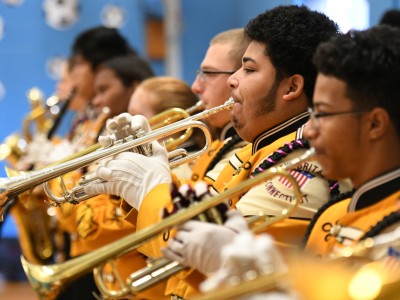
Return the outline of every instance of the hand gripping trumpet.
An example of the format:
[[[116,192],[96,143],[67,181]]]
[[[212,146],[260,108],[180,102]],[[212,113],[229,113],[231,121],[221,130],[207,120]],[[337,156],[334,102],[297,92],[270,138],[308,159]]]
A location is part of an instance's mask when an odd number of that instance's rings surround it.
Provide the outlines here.
[[[254,294],[267,293],[277,289],[289,287],[287,283],[291,282],[296,287],[296,291],[303,299],[314,300],[321,299],[322,295],[329,295],[331,291],[335,298],[344,300],[365,299],[397,299],[399,294],[400,272],[397,263],[393,263],[399,258],[387,256],[391,252],[396,252],[400,245],[400,229],[398,225],[394,230],[361,240],[355,244],[335,249],[326,260],[322,260],[309,257],[303,253],[289,258],[289,270],[285,272],[276,272],[270,269],[268,273],[255,275],[248,272],[250,276],[243,274],[243,280],[237,284],[224,286],[194,298],[194,300],[204,300],[237,299],[241,297],[249,297]]]
[[[134,233],[89,253],[60,264],[44,266],[31,264],[22,257],[21,260],[26,274],[32,286],[36,291],[41,299],[53,299],[56,294],[70,281],[91,271],[106,261],[117,258],[139,247],[151,239],[156,237],[164,232],[197,216],[232,197],[240,195],[246,190],[264,181],[277,176],[284,176],[293,186],[298,187],[297,182],[287,170],[294,167],[310,157],[314,152],[308,151],[303,155],[291,161],[283,167],[275,167],[258,174],[257,175],[218,195],[204,200],[187,208],[183,209],[159,222]],[[129,294],[135,294],[141,290],[150,286],[146,281],[146,287],[140,286],[132,286],[132,280],[128,280],[128,282],[122,286],[120,291],[109,291],[110,298],[119,298]],[[290,209],[285,209],[279,216],[266,220],[264,226],[281,219],[286,218],[291,211]],[[302,196],[299,188],[295,189],[297,201],[292,207],[296,207]]]
[[[91,197],[84,195],[83,186],[93,183],[101,182],[101,180],[91,174],[84,174],[78,183],[78,187],[74,187],[72,191],[68,191],[62,178],[61,177],[60,183],[62,190],[62,196],[57,196],[52,192],[47,181],[44,185],[44,190],[52,205],[57,205],[61,203],[68,202],[75,204],[87,199]],[[191,114],[200,110],[204,110],[204,104],[200,99],[195,105],[186,109],[176,108],[169,109],[154,116],[148,120],[152,130],[156,130],[163,127],[183,119],[189,118]],[[168,156],[171,168],[188,161],[176,160],[187,156],[187,152],[184,148],[175,149],[180,145],[189,139],[193,132],[193,127],[188,127],[184,132],[177,137],[170,137],[164,141],[165,148],[169,151]],[[119,136],[119,143],[129,139],[132,140],[143,136],[144,133],[141,129],[136,132],[129,130],[129,124],[126,124],[124,131],[116,130],[113,133]],[[85,155],[101,148],[101,144],[97,143],[62,161],[67,161],[77,157]],[[102,127],[106,120],[110,111],[108,107],[104,107],[101,113],[97,119],[94,128]],[[144,145],[136,147],[134,151],[141,154],[149,156],[151,152],[149,148]],[[98,128],[94,137],[98,137]],[[206,136],[206,141],[211,142]]]
[[[102,148],[79,157],[35,171],[23,173],[21,175],[11,178],[2,178],[0,181],[0,214],[2,220],[5,207],[18,195],[43,183],[67,173],[81,168],[91,164],[98,160],[103,159],[148,143],[155,140],[164,138],[168,136],[184,130],[188,128],[199,128],[205,134],[206,140],[205,146],[197,152],[186,155],[185,157],[174,161],[172,166],[188,162],[194,159],[208,150],[211,143],[211,135],[206,124],[197,120],[202,119],[226,109],[231,109],[234,103],[233,99],[229,99],[222,105],[197,114],[188,118],[163,127],[147,134],[137,139],[126,138],[107,148]],[[54,205],[70,201],[76,203],[89,198],[85,193],[82,198],[74,195],[75,191],[73,191],[58,203],[54,203]]]

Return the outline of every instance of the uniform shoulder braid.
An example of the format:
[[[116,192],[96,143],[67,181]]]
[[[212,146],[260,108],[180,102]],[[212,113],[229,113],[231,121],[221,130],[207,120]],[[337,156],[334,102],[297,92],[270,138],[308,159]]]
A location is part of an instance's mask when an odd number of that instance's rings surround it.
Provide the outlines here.
[[[301,139],[297,139],[285,144],[285,145],[281,147],[270,155],[251,173],[250,177],[253,177],[259,173],[260,173],[274,166],[275,165],[284,158],[294,151],[298,149],[309,149],[310,147],[309,143],[306,139],[302,138]]]
[[[242,141],[243,141],[241,137],[239,135],[235,134],[236,135],[233,135],[231,139],[222,147],[221,148],[212,160],[206,170],[205,174],[206,174],[216,166],[216,165],[222,158],[227,153],[236,145]]]
[[[372,226],[370,230],[364,234],[360,240],[364,240],[378,235],[379,234],[383,233],[383,231],[392,225],[396,223],[400,222],[400,213],[397,211],[395,211],[386,216],[376,224],[377,225]]]

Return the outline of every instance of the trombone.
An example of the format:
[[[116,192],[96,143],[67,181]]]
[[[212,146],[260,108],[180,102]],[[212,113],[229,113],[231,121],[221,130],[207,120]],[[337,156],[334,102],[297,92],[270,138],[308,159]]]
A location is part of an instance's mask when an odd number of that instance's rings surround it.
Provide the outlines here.
[[[240,195],[243,191],[277,175],[286,177],[293,186],[298,187],[297,182],[287,170],[301,163],[306,159],[313,155],[313,151],[309,151],[289,162],[286,166],[278,167],[274,167],[249,179],[226,191],[216,196],[204,200],[185,209],[183,209],[159,222],[100,248],[92,252],[59,264],[44,266],[30,263],[21,256],[21,261],[25,272],[29,281],[38,294],[41,299],[51,299],[70,281],[89,272],[106,261],[117,258],[139,247],[149,240],[171,228],[187,221],[223,202],[228,198]],[[136,293],[150,286],[147,281],[145,286],[133,286],[128,278],[128,283],[118,291],[113,291],[109,292],[113,298],[117,298],[128,293]],[[280,216],[267,220],[265,224],[269,224],[287,217],[290,211],[285,208]],[[299,187],[296,191],[297,202],[302,196]],[[155,279],[154,284],[165,277],[161,276]]]
[[[168,136],[189,128],[198,128],[202,130],[206,138],[206,142],[203,148],[196,152],[186,155],[182,158],[174,160],[171,164],[171,167],[191,161],[208,150],[212,139],[207,125],[199,120],[226,109],[231,109],[234,103],[233,99],[229,99],[224,104],[206,111],[204,111],[193,116],[163,127],[147,134],[142,137],[132,140],[129,136],[115,143],[111,146],[93,151],[85,155],[53,165],[47,167],[36,171],[21,173],[21,175],[10,178],[2,178],[0,181],[0,220],[3,221],[3,214],[6,207],[16,196],[41,184],[62,175],[91,164],[97,161],[134,148],[147,144],[152,141],[164,138]],[[52,203],[56,205],[67,202],[76,203],[89,198],[84,192],[82,196],[83,187],[77,187],[80,195],[74,195],[75,191],[69,193],[59,202]]]

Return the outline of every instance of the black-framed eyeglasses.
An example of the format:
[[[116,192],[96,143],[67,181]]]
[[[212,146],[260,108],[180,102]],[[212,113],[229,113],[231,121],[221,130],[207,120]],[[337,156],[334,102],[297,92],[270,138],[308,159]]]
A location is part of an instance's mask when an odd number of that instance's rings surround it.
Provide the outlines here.
[[[225,74],[231,75],[235,73],[236,71],[217,70],[202,70],[200,69],[196,71],[196,76],[198,76],[200,80],[200,81],[204,82],[208,80],[206,79],[214,75]]]
[[[352,110],[348,111],[330,112],[316,112],[312,109],[314,108],[309,107],[308,110],[308,112],[310,116],[310,120],[316,121],[314,122],[318,125],[319,125],[319,121],[321,118],[334,116],[350,114],[362,114],[366,112],[363,110]]]

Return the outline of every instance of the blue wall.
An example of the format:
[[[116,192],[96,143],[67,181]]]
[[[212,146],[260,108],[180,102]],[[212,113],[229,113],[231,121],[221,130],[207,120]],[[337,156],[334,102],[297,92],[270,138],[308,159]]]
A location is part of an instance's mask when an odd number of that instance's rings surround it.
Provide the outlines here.
[[[51,77],[46,69],[47,61],[51,58],[68,56],[71,44],[76,35],[86,28],[101,24],[100,16],[103,8],[107,5],[113,5],[121,8],[125,11],[126,21],[120,31],[141,54],[145,56],[145,24],[146,16],[162,14],[162,0],[79,0],[79,19],[75,24],[63,30],[56,30],[46,24],[42,7],[44,2],[49,0],[20,0],[20,5],[6,4],[19,1],[1,0],[0,5],[0,89],[3,84],[5,91],[5,95],[0,94],[0,142],[12,132],[21,131],[23,118],[30,110],[25,93],[33,86],[37,86],[48,96],[54,91],[56,79]],[[181,14],[182,22],[182,79],[190,83],[194,80],[195,72],[202,59],[211,37],[217,33],[227,29],[244,26],[249,20],[265,10],[281,4],[304,4],[308,1],[296,0],[181,0],[182,4]],[[399,8],[399,0],[369,0],[370,6],[370,25],[376,24],[384,11],[390,8]],[[164,74],[164,65],[162,61],[152,61],[153,66],[159,76]],[[5,177],[4,164],[0,162],[0,177]],[[3,21],[4,31],[1,39],[1,21]]]

